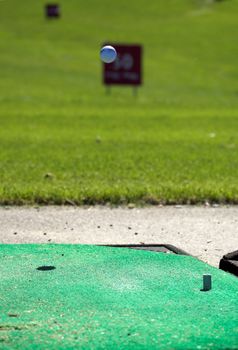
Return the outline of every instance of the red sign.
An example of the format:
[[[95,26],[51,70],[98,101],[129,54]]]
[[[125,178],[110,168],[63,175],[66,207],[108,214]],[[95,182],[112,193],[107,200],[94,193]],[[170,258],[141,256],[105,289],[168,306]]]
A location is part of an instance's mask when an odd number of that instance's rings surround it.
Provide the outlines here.
[[[59,6],[58,4],[49,4],[45,6],[46,13],[46,17],[51,18],[55,18],[60,17],[60,13]]]
[[[138,45],[122,45],[112,44],[107,43],[107,45],[111,45],[116,49],[117,53],[117,59],[113,63],[107,64],[104,63],[103,71],[104,85],[142,85],[142,47]]]

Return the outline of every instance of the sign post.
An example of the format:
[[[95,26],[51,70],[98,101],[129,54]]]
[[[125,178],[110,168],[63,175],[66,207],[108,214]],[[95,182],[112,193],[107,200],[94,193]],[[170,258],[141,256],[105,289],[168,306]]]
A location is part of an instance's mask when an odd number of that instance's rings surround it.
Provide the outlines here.
[[[106,86],[110,88],[111,85],[128,85],[133,87],[134,94],[136,95],[136,88],[142,84],[142,47],[139,45],[119,45],[110,43],[109,45],[113,46],[117,52],[117,58],[114,63],[107,64],[103,63],[103,81]]]

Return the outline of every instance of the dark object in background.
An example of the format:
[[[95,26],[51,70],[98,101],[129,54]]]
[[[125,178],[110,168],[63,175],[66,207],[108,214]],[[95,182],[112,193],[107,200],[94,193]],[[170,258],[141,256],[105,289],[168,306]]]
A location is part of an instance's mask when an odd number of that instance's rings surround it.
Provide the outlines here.
[[[225,271],[235,275],[236,276],[238,276],[238,250],[231,253],[229,253],[223,256],[223,257],[220,261],[219,268]]]
[[[110,45],[115,48],[117,52],[117,56],[116,60],[112,63],[108,64],[105,63],[103,67],[103,80],[105,85],[128,85],[137,86],[142,84],[142,47],[139,45],[122,45],[110,43],[106,43],[102,46]]]
[[[60,9],[58,4],[47,4],[45,7],[45,11],[47,19],[48,18],[59,18],[60,16]]]

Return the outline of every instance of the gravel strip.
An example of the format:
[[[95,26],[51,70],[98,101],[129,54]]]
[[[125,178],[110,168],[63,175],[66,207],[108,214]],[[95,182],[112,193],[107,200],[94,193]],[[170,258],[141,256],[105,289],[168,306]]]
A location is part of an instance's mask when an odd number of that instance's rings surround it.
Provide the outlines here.
[[[238,206],[203,207],[193,206],[173,206],[138,208],[131,209],[123,208],[91,207],[87,208],[75,207],[48,207],[35,208],[23,207],[0,207],[0,243],[69,243],[92,244],[133,244],[144,243],[171,244],[186,251],[190,254],[218,268],[221,257],[225,254],[238,249]]]

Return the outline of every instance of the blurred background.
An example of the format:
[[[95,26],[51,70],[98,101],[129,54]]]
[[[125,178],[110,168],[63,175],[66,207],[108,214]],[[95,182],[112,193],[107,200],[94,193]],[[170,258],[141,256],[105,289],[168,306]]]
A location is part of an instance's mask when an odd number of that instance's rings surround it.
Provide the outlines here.
[[[209,0],[121,0],[117,2],[106,0],[64,0],[53,2],[59,6],[60,16],[52,19],[46,17],[46,6],[53,3],[42,1],[1,0],[0,5],[0,204],[142,204],[203,203],[208,201],[218,203],[238,203],[238,157],[237,153],[238,121],[238,44],[238,0],[213,1]],[[134,95],[131,87],[113,86],[109,95],[103,83],[103,66],[99,56],[101,45],[106,42],[129,44],[139,44],[143,46],[143,84]]]

